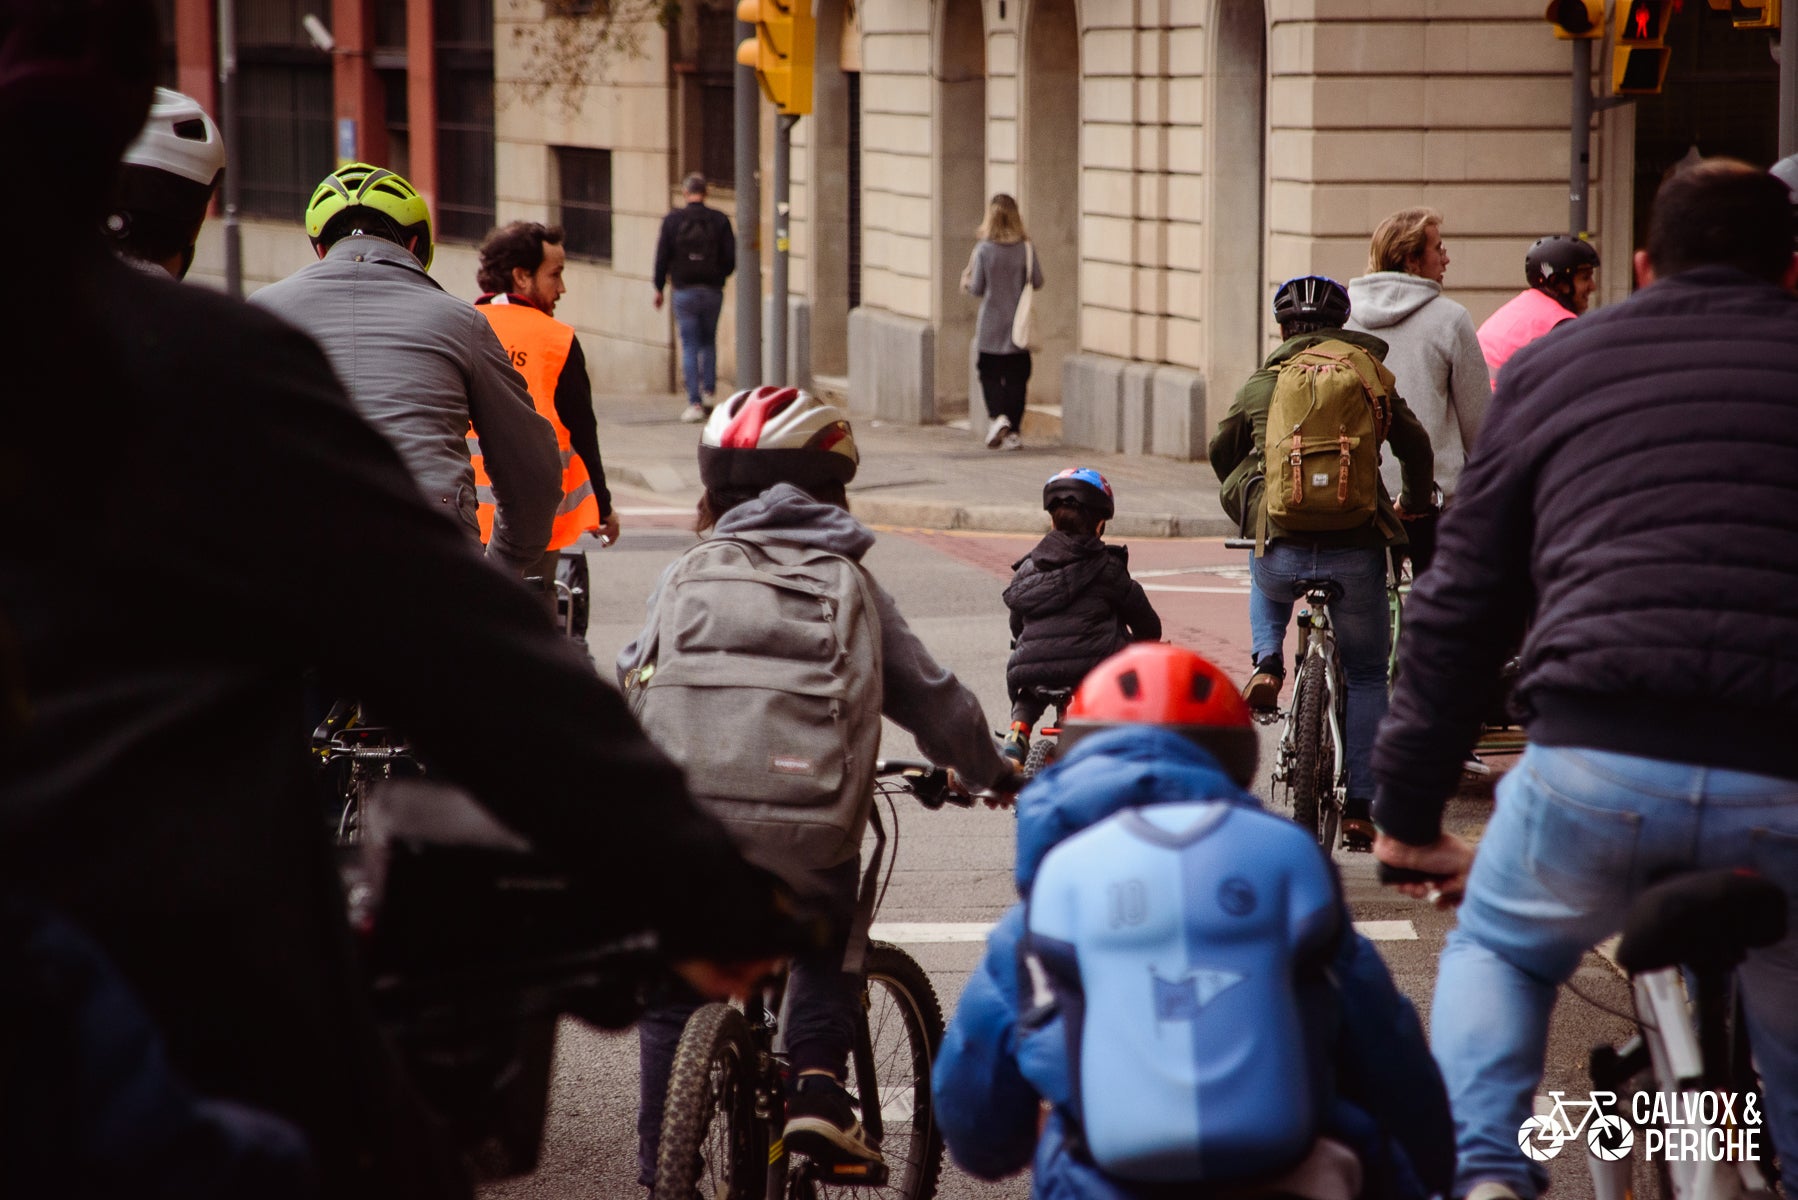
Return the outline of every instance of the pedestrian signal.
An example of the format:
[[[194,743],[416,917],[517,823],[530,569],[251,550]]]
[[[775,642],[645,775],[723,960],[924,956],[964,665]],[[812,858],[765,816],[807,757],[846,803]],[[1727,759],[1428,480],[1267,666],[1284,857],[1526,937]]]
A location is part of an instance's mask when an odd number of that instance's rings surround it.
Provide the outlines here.
[[[1604,22],[1604,0],[1551,0],[1544,15],[1553,26],[1556,38],[1565,40],[1602,38]]]
[[[755,26],[756,34],[738,44],[737,63],[755,69],[764,95],[783,114],[804,115],[812,112],[815,27],[810,0],[740,0],[736,10],[737,20]]]
[[[1673,0],[1618,0],[1615,44],[1613,50],[1613,92],[1618,95],[1655,94],[1661,90],[1667,71],[1670,53],[1664,43],[1664,35],[1671,16]]]

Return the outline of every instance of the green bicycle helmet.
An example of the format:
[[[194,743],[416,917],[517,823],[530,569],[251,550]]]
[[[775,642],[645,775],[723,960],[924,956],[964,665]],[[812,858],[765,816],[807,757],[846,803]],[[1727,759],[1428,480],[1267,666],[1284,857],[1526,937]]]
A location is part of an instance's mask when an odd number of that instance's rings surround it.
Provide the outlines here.
[[[357,220],[367,220],[370,213],[381,219],[373,224],[388,228],[366,232],[390,232],[395,242],[404,245],[414,237],[419,240],[413,252],[427,270],[431,265],[434,249],[429,210],[424,199],[404,177],[384,168],[360,162],[343,165],[319,183],[305,209],[305,229],[314,246],[322,250],[349,233]],[[339,219],[350,213],[348,221]]]

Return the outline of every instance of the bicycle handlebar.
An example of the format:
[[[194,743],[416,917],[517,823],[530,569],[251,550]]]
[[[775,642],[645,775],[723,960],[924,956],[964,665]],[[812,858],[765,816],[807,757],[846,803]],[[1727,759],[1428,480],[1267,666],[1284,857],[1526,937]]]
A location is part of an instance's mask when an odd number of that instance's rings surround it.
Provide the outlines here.
[[[1429,884],[1439,885],[1448,882],[1452,877],[1447,875],[1435,874],[1414,869],[1394,866],[1381,861],[1377,868],[1377,879],[1381,885],[1406,883]]]
[[[973,806],[974,797],[959,792],[950,786],[949,770],[925,760],[892,758],[876,760],[875,778],[903,777],[905,787],[926,809],[937,810],[950,803],[966,808]]]

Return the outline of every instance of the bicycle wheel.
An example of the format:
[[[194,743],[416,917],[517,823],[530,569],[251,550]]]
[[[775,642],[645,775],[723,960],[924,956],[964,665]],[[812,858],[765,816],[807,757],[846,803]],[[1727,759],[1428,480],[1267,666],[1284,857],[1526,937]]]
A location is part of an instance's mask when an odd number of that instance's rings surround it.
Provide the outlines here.
[[[913,1200],[926,1200],[935,1195],[945,1149],[931,1109],[931,1071],[945,1028],[939,1001],[923,968],[903,950],[887,943],[870,943],[865,970],[867,984],[864,1003],[883,1128],[882,1153],[888,1168],[888,1182],[880,1188],[860,1188],[807,1179],[808,1194],[823,1198],[876,1195]],[[858,1098],[871,1090],[857,1065],[853,1089]]]
[[[1027,779],[1032,778],[1053,761],[1057,744],[1056,740],[1046,739],[1035,740],[1031,746],[1023,768],[1023,776]]]
[[[1325,799],[1332,798],[1333,751],[1327,713],[1329,698],[1323,657],[1309,654],[1301,666],[1295,690],[1294,717],[1296,732],[1295,754],[1289,782],[1294,822],[1314,833],[1327,851],[1334,847],[1324,844]]]
[[[656,1196],[683,1197],[702,1196],[743,1200],[760,1197],[766,1180],[767,1157],[764,1131],[755,1118],[755,1050],[749,1026],[742,1014],[728,1005],[713,1003],[696,1011],[685,1026],[674,1060],[664,1109],[654,1191]]]

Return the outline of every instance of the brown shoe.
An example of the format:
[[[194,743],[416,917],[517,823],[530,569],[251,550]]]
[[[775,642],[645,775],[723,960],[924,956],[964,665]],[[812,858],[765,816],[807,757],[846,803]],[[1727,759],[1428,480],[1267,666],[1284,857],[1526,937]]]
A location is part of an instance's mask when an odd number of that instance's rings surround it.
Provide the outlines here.
[[[1277,709],[1279,696],[1283,683],[1283,676],[1269,671],[1257,671],[1250,679],[1243,689],[1243,699],[1252,710],[1270,711]]]

